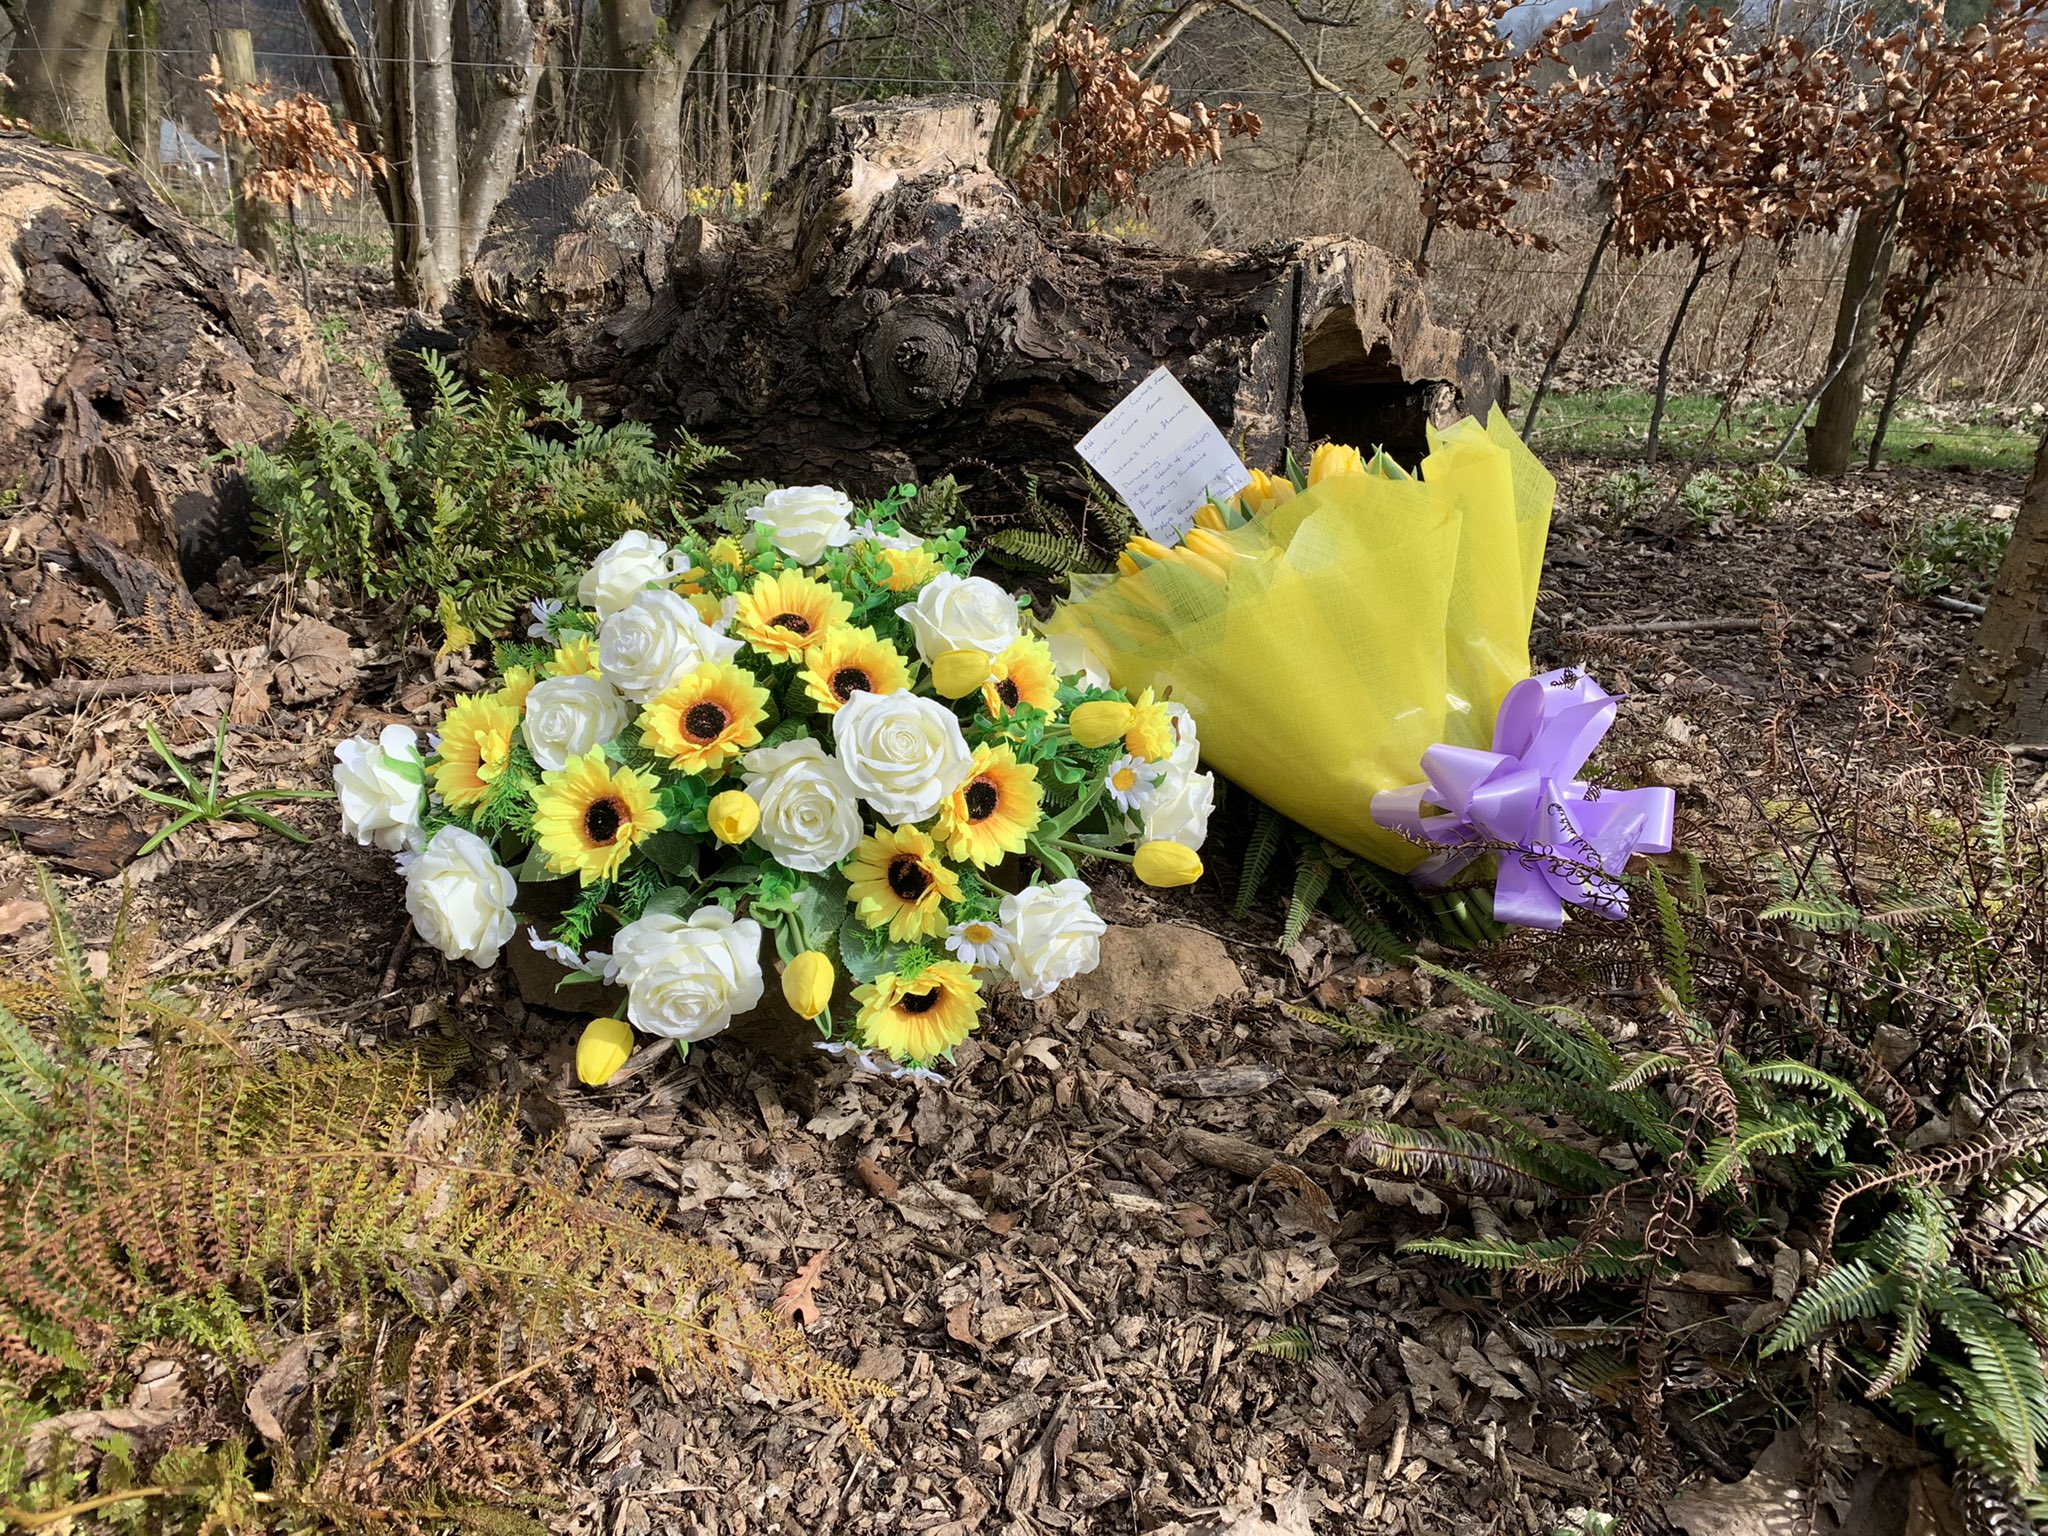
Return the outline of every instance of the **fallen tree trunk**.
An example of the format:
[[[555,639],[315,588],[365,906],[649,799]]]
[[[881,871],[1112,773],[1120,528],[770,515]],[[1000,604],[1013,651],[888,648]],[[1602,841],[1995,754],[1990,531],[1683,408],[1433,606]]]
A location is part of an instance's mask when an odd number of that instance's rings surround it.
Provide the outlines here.
[[[7,555],[0,647],[30,670],[47,674],[82,659],[73,639],[82,631],[111,631],[115,617],[135,622],[122,643],[146,671],[198,671],[197,617],[185,580],[207,577],[224,553],[251,554],[239,473],[211,460],[224,447],[271,438],[289,426],[292,407],[322,398],[326,361],[310,316],[234,247],[189,225],[153,193],[137,173],[111,159],[0,132],[0,483],[18,494],[0,513]]]
[[[1071,501],[1084,491],[1073,444],[1133,383],[1168,364],[1255,466],[1270,466],[1326,437],[1387,449],[1411,464],[1424,450],[1424,425],[1487,409],[1501,394],[1500,372],[1486,350],[1432,321],[1419,282],[1405,262],[1353,238],[1319,238],[1250,251],[1175,255],[1057,226],[1027,207],[987,162],[994,103],[958,97],[842,108],[756,221],[738,225],[651,215],[588,156],[562,149],[508,195],[449,319],[467,366],[565,381],[595,415],[683,428],[736,451],[742,472],[792,482],[829,481],[869,495],[902,480],[952,473],[980,488],[982,509],[1021,499],[1028,480]]]

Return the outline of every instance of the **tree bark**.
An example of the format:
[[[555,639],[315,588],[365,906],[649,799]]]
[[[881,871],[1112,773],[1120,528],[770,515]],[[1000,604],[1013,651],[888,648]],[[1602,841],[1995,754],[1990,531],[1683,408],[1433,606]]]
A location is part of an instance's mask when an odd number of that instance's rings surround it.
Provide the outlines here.
[[[1499,370],[1486,350],[1434,322],[1406,263],[1354,239],[1330,237],[1246,252],[1179,256],[1059,227],[1027,207],[987,163],[995,102],[955,97],[841,108],[755,222],[670,221],[636,206],[590,158],[568,149],[510,191],[451,320],[470,367],[565,380],[595,417],[685,428],[738,453],[737,473],[844,484],[859,495],[952,472],[977,485],[977,511],[1016,509],[1029,487],[1079,503],[1086,491],[1073,443],[1139,380],[1161,364],[1172,368],[1252,464],[1270,467],[1324,437],[1386,448],[1412,464],[1425,450],[1425,425],[1485,411],[1499,399]]]
[[[1900,334],[1886,391],[1873,428],[1866,459],[1867,467],[1874,470],[1879,466],[1883,447],[1899,398],[1913,351],[1931,313],[1938,285],[1938,278],[1931,271],[1923,281],[1910,314]]]
[[[159,164],[159,120],[161,115],[158,86],[160,13],[159,0],[127,0],[121,75],[125,141],[138,166],[153,172]]]
[[[41,134],[57,142],[112,153],[118,142],[109,113],[107,86],[109,50],[122,18],[121,0],[16,0],[6,8],[16,32],[6,70],[14,85],[9,98],[11,112],[32,122]]]
[[[1880,315],[1882,291],[1889,272],[1898,211],[1897,198],[1883,208],[1866,208],[1858,213],[1826,371],[1830,381],[1821,394],[1806,440],[1807,473],[1837,477],[1847,472],[1864,394],[1868,364]]]
[[[2011,538],[1975,639],[1951,695],[1951,727],[1960,731],[2015,743],[2048,744],[2048,433],[2044,433],[2015,519]]]
[[[1697,252],[1695,267],[1671,320],[1659,358],[1656,387],[1646,435],[1645,462],[1654,465],[1658,455],[1661,425],[1667,402],[1672,357],[1688,311],[1707,272],[1710,250],[1703,248]]]
[[[274,272],[277,266],[272,212],[268,204],[245,191],[249,156],[247,146],[231,138],[224,143],[229,168],[231,201],[236,244]],[[251,33],[245,29],[224,29],[213,32],[212,46],[225,92],[233,93],[255,83],[254,53]]]
[[[492,0],[495,69],[480,71],[484,92],[478,107],[475,126],[463,152],[460,177],[460,263],[465,267],[473,258],[516,169],[547,58],[548,45],[561,20],[558,0]]]
[[[657,18],[652,0],[601,0],[605,19],[619,121],[626,179],[646,209],[675,219],[683,216],[687,187],[682,150],[681,110],[688,77],[725,5],[725,0],[672,0],[665,16]]]

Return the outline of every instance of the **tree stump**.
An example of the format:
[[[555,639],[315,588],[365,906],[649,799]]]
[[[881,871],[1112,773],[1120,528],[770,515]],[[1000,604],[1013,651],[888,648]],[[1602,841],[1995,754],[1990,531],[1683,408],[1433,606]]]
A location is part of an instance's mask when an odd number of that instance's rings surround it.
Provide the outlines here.
[[[233,247],[187,224],[132,171],[109,158],[0,132],[0,484],[16,491],[13,505],[1,507],[9,553],[0,644],[29,669],[49,674],[75,658],[70,636],[118,617],[157,627],[167,643],[195,627],[185,576],[208,577],[223,552],[247,552],[246,501],[237,471],[209,461],[226,446],[271,439],[288,427],[294,404],[318,401],[325,386],[325,357],[310,315]]]
[[[1170,366],[1254,466],[1271,466],[1327,437],[1386,449],[1410,464],[1424,452],[1424,425],[1487,409],[1501,394],[1501,374],[1487,350],[1432,321],[1419,281],[1405,262],[1356,239],[1329,236],[1250,251],[1178,255],[1056,225],[1029,207],[987,163],[994,102],[955,97],[843,107],[757,219],[741,224],[654,216],[585,154],[561,149],[509,193],[449,318],[468,367],[564,380],[600,419],[634,418],[688,431],[735,450],[743,473],[793,482],[830,482],[870,495],[897,481],[952,473],[979,487],[978,507],[1021,496],[1027,479],[1072,501],[1085,489],[1073,443],[1134,384],[1161,363]]]

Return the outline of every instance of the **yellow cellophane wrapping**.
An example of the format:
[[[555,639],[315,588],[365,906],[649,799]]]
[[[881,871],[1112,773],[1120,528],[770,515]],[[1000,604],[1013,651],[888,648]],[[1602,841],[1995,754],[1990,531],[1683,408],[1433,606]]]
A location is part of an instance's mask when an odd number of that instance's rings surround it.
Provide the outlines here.
[[[1530,675],[1528,640],[1556,484],[1495,409],[1485,427],[1470,418],[1430,438],[1419,481],[1351,473],[1329,477],[1267,515],[1213,536],[1229,548],[1227,558],[1205,538],[1201,560],[1161,560],[1131,575],[1083,580],[1046,626],[1050,634],[1073,634],[1095,653],[1121,690],[1152,688],[1189,708],[1198,725],[1204,764],[1333,843],[1397,870],[1411,869],[1423,851],[1373,822],[1368,808],[1375,792],[1417,782],[1423,751],[1438,742],[1487,748],[1497,708],[1509,687]]]

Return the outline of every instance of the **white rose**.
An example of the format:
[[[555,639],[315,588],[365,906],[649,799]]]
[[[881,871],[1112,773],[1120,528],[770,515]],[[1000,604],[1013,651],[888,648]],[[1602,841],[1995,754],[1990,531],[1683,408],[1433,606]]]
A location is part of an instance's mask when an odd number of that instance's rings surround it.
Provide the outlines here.
[[[903,533],[890,534],[883,531],[870,519],[855,526],[852,531],[856,539],[865,544],[887,550],[905,551],[921,548],[923,541],[914,535]]]
[[[1196,722],[1185,706],[1170,702],[1165,705],[1176,745],[1167,761],[1172,767],[1192,771],[1199,761],[1199,742]]]
[[[854,851],[864,831],[854,785],[840,764],[812,737],[802,737],[781,746],[754,750],[743,756],[744,787],[759,805],[760,821],[753,837],[783,865],[793,870],[815,873],[831,868]]]
[[[941,573],[924,586],[915,601],[898,607],[896,612],[912,629],[921,659],[929,666],[941,655],[958,650],[980,650],[994,657],[1020,637],[1021,625],[1017,601],[999,585],[983,578]]]
[[[749,513],[750,520],[766,528],[777,551],[804,566],[820,562],[829,548],[846,545],[854,537],[850,519],[855,509],[850,499],[835,489],[822,486],[786,487],[769,492],[760,506]]]
[[[1009,973],[1025,999],[1048,997],[1064,980],[1092,971],[1100,961],[1100,938],[1107,926],[1091,906],[1088,886],[1077,878],[1032,887],[1002,899],[1000,922],[1011,935],[1013,945]]]
[[[487,842],[461,827],[443,826],[406,868],[405,906],[420,937],[449,959],[466,959],[480,967],[493,966],[517,927],[511,907],[518,893],[515,876],[497,862]]]
[[[642,1032],[687,1042],[701,1040],[727,1029],[735,1015],[754,1008],[763,997],[764,983],[760,960],[762,929],[751,919],[737,919],[722,907],[706,906],[686,920],[665,913],[644,917],[619,930],[608,975],[627,984],[627,1019]]]
[[[1079,633],[1070,630],[1044,637],[1055,668],[1061,678],[1080,675],[1089,688],[1103,689],[1111,687],[1107,670],[1098,654]]]
[[[392,852],[419,847],[425,776],[415,733],[409,726],[387,725],[374,743],[360,738],[340,742],[335,749],[337,763],[332,776],[344,830],[360,844]]]
[[[856,790],[880,816],[900,825],[922,822],[935,814],[946,797],[965,780],[973,763],[956,715],[939,701],[905,692],[880,695],[859,691],[831,718],[839,764]]]
[[[628,698],[644,703],[676,679],[705,663],[729,661],[741,645],[712,629],[688,600],[666,589],[650,589],[639,593],[627,605],[601,623],[598,634],[598,660],[605,680]]]
[[[570,758],[583,755],[611,740],[630,723],[632,711],[607,680],[580,673],[547,678],[535,684],[526,697],[522,737],[535,762],[545,771],[561,770]]]
[[[668,544],[638,529],[626,532],[595,560],[578,581],[577,594],[580,601],[596,610],[601,618],[608,618],[625,607],[647,587],[665,584],[674,573]]]
[[[1198,851],[1204,844],[1215,797],[1214,774],[1169,766],[1169,772],[1144,812],[1144,836],[1146,841],[1171,841]]]

